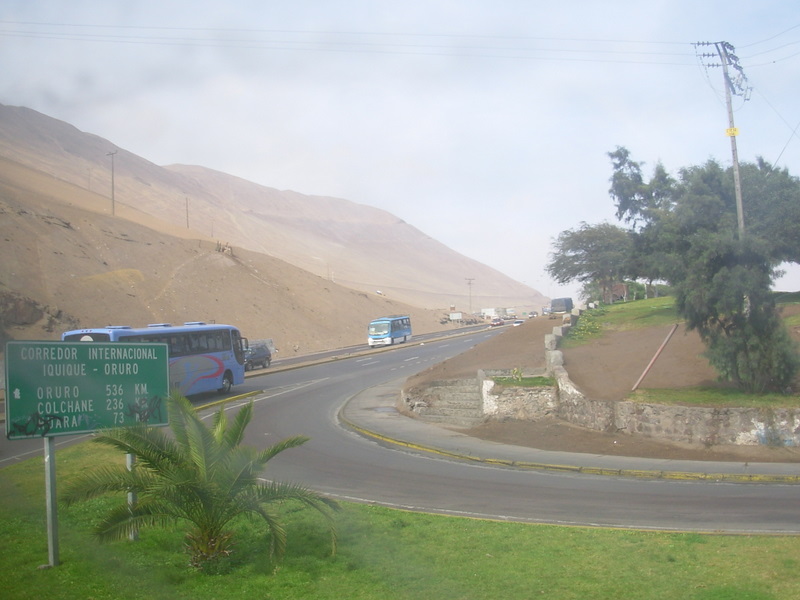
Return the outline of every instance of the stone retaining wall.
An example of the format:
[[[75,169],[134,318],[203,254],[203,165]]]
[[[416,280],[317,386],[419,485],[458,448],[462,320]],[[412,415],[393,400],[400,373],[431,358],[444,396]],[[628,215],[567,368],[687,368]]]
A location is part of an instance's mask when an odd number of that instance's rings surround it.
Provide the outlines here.
[[[557,411],[558,401],[555,387],[547,387],[527,388],[511,386],[497,386],[491,377],[498,376],[510,376],[509,372],[481,371],[477,373],[481,391],[481,397],[484,417],[494,420],[504,420],[508,419],[536,421],[548,416],[553,416]],[[526,374],[524,376],[538,376],[546,373]]]
[[[677,442],[708,445],[747,445],[800,446],[800,409],[760,409],[662,405],[627,401],[610,401],[592,400],[585,397],[570,379],[564,364],[562,352],[558,348],[560,339],[577,319],[580,312],[577,308],[572,315],[565,315],[562,325],[553,328],[553,333],[545,336],[546,371],[538,373],[524,373],[525,376],[548,375],[556,380],[555,388],[528,388],[496,386],[491,378],[498,375],[509,376],[511,371],[478,371],[474,403],[484,420],[537,420],[547,417],[554,417],[575,425],[598,431],[624,433]],[[436,382],[423,399],[437,404],[448,394],[447,387],[452,383]],[[420,408],[404,392],[401,399],[404,409],[417,413],[422,419],[429,402],[422,402]]]

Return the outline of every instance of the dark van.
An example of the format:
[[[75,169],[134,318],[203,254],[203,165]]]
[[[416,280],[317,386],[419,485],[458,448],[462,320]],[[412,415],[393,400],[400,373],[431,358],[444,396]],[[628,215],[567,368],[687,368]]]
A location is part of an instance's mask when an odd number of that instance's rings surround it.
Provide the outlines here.
[[[265,368],[271,364],[271,353],[268,347],[263,344],[257,344],[249,347],[245,352],[245,362],[244,364],[246,372],[257,367]]]
[[[566,298],[559,298],[551,300],[551,314],[559,314],[570,313],[573,309],[573,302],[572,298],[568,297]]]

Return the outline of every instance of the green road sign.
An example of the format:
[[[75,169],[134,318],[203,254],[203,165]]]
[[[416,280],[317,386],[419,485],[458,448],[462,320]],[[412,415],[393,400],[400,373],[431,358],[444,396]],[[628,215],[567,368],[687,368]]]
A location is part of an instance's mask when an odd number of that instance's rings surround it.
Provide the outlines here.
[[[6,435],[9,440],[92,432],[100,428],[126,426],[145,421],[152,425],[165,425],[167,421],[166,398],[169,392],[168,348],[166,344],[128,343],[8,342],[6,346]]]

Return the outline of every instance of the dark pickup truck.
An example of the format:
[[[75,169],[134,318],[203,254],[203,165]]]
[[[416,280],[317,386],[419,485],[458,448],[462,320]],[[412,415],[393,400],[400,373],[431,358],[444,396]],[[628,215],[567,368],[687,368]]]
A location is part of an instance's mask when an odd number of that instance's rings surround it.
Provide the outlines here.
[[[265,368],[269,366],[271,362],[271,353],[267,345],[253,345],[245,351],[245,371],[249,371],[258,367]]]

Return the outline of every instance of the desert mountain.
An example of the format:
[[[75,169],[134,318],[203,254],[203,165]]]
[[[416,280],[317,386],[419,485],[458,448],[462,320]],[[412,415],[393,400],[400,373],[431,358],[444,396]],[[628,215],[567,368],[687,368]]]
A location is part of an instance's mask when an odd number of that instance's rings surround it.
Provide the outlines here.
[[[0,236],[4,253],[0,265],[0,339],[57,339],[61,332],[72,328],[122,324],[138,326],[156,322],[180,323],[191,320],[237,324],[251,341],[272,338],[282,357],[366,342],[366,322],[384,314],[410,313],[417,333],[445,328],[440,322],[443,312],[406,305],[393,299],[347,288],[265,254],[234,247],[225,247],[122,205],[115,216],[92,208],[93,201],[82,188],[0,157]]]
[[[384,211],[343,200],[272,189],[201,167],[178,166],[160,167],[114,146],[110,142],[28,109],[0,105],[0,235],[4,252],[0,267],[0,315],[6,339],[52,339],[68,327],[200,320],[236,323],[250,339],[272,338],[285,355],[364,342],[366,321],[382,314],[411,313],[417,332],[444,327],[439,321],[452,304],[466,313],[468,301],[465,274],[481,280],[481,289],[494,291],[471,298],[472,306],[538,306],[545,300],[536,292],[486,266],[458,254]],[[111,200],[111,151],[114,155],[114,194]]]
[[[111,161],[114,165],[114,213],[127,207],[212,240],[279,258],[310,272],[345,286],[371,293],[379,291],[396,300],[431,309],[441,309],[455,305],[460,312],[489,307],[539,307],[547,300],[539,293],[493,269],[453,251],[387,211],[337,198],[313,196],[270,188],[203,167],[178,165],[160,167],[97,136],[81,132],[72,126],[29,109],[0,105],[0,155],[83,189],[95,202],[95,207],[111,212]],[[475,286],[467,285],[466,278],[475,279]]]

